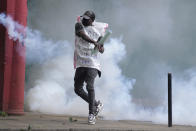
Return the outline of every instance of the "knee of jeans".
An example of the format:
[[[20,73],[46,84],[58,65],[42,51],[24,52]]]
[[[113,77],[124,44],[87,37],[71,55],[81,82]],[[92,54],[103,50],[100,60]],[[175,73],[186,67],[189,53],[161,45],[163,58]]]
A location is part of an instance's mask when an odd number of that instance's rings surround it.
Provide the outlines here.
[[[74,90],[77,95],[78,93],[78,91],[75,87]]]
[[[79,95],[80,93],[80,89],[76,88],[74,88],[75,93]]]
[[[76,94],[79,92],[81,84],[80,86],[79,84],[75,82],[74,85],[74,90]]]
[[[94,91],[94,89],[93,85],[88,85],[86,86],[88,93],[90,91]]]

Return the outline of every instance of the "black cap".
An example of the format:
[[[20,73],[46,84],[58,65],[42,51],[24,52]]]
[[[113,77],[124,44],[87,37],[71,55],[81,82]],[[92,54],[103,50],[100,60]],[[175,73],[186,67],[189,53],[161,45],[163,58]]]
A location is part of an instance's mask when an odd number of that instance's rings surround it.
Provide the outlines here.
[[[91,19],[89,16],[85,15],[81,16],[85,19]]]
[[[85,19],[90,19],[94,21],[95,20],[95,16],[94,12],[89,10],[90,11],[86,11],[83,15],[82,17]]]

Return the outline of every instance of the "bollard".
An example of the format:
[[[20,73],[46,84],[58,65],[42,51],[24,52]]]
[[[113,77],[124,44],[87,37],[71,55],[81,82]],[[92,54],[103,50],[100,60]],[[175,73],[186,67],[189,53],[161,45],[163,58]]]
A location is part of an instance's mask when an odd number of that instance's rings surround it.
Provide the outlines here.
[[[168,73],[168,127],[172,127],[172,74],[170,73]]]

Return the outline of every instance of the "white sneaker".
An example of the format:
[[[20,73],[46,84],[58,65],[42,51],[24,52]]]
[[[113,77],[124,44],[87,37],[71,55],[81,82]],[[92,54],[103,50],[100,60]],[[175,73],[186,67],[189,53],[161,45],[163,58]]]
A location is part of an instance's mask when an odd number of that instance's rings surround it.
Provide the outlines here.
[[[94,115],[93,114],[89,114],[88,119],[88,124],[93,125],[96,123],[96,119]]]
[[[95,116],[98,116],[98,114],[103,108],[103,104],[99,101],[98,100],[98,105],[96,107],[95,114],[94,112]]]

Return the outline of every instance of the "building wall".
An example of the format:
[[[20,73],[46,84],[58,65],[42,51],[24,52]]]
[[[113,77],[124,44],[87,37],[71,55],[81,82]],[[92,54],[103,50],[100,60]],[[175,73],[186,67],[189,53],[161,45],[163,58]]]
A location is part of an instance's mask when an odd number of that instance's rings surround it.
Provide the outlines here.
[[[7,112],[11,114],[23,114],[24,110],[24,93],[25,71],[25,56],[21,56],[20,54],[25,54],[25,46],[17,41],[14,41],[10,39],[7,33],[5,28],[0,25],[0,51],[0,103],[0,110]],[[0,12],[3,12],[13,17],[15,21],[25,26],[26,26],[27,20],[27,0],[0,0]]]
[[[5,36],[6,30],[1,24],[0,27],[0,110],[2,110],[3,106],[2,107],[3,101],[3,93],[4,77],[4,72],[3,74],[4,70],[4,61],[5,47],[5,43],[4,45],[5,41]],[[6,0],[0,0],[0,12],[5,12],[6,10],[7,4]]]

